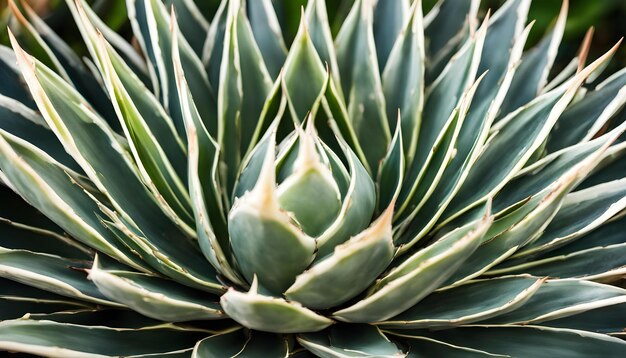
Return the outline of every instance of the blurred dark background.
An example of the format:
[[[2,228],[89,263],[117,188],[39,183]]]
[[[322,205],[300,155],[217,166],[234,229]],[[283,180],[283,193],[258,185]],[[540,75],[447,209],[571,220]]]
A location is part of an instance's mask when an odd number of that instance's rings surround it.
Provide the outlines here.
[[[571,0],[567,26],[557,61],[556,69],[564,66],[574,57],[588,28],[594,25],[595,33],[590,53],[590,59],[596,58],[607,50],[626,34],[626,0]],[[70,14],[65,5],[65,0],[27,0],[56,31],[79,51],[82,49],[80,37],[70,18]],[[528,46],[535,44],[552,24],[559,11],[562,0],[534,0],[529,13],[529,20],[535,19],[536,23],[530,36]],[[127,21],[124,0],[89,0],[93,7],[110,26],[126,36],[131,36],[130,27]],[[284,27],[287,42],[295,35],[299,21],[300,7],[306,5],[307,0],[275,0],[278,16]],[[333,32],[337,32],[343,19],[351,7],[353,0],[327,0],[329,16]],[[6,26],[10,18],[6,0],[0,0],[0,43],[7,44]],[[219,4],[219,0],[197,0],[195,1],[209,20]],[[610,73],[619,68],[626,66],[626,46],[622,46],[615,60],[611,64],[611,69],[604,73]],[[484,14],[488,8],[497,9],[505,0],[481,0],[481,10]],[[438,0],[423,0],[425,9],[430,9]]]

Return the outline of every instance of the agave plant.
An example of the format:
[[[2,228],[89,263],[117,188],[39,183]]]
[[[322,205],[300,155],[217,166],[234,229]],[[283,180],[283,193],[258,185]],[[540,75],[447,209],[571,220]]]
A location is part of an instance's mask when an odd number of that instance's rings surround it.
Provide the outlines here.
[[[626,290],[619,286],[626,268],[626,168],[622,106],[626,100],[626,70],[597,81],[618,45],[587,65],[588,40],[571,64],[555,75],[551,70],[564,30],[568,4],[565,0],[554,26],[534,48],[523,51],[532,25],[525,26],[530,0],[509,0],[493,13],[479,14],[478,1],[443,0],[423,16],[421,0],[356,0],[334,39],[323,0],[310,0],[300,15],[300,29],[290,46],[286,46],[272,0],[223,0],[209,25],[192,0],[126,0],[135,47],[109,28],[83,0],[66,1],[91,56],[80,58],[25,4],[10,3],[17,25],[11,32],[12,49],[0,47],[0,321],[0,350],[49,356],[340,357],[622,357],[626,351]]]

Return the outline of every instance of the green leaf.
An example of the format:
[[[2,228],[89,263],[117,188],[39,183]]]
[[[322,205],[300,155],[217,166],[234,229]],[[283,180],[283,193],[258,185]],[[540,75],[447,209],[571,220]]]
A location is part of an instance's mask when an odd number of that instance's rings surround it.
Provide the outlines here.
[[[449,125],[454,121],[454,109],[462,106],[463,94],[471,85],[475,78],[479,65],[486,34],[488,19],[474,35],[472,35],[434,82],[428,92],[422,115],[429,120],[422,123],[416,136],[417,145],[414,159],[408,166],[406,182],[412,184],[403,188],[400,197],[401,203],[405,203],[400,210],[401,214],[410,201],[416,201],[412,198],[417,195],[418,187],[429,166],[433,166],[435,173],[446,162],[441,160],[431,164],[436,153],[435,148],[447,131],[458,132],[463,121],[457,123],[458,129]],[[448,147],[444,145],[443,153],[449,152]],[[465,103],[465,113],[469,108],[469,103]],[[468,95],[470,104],[472,96]],[[452,139],[452,144],[456,141]]]
[[[323,332],[298,335],[297,338],[298,342],[308,350],[317,356],[325,358],[354,357],[404,357],[407,355],[393,343],[376,327],[365,325],[348,325],[340,324],[332,327]]]
[[[392,121],[400,113],[405,156],[407,164],[412,162],[415,155],[424,102],[424,70],[425,64],[423,24],[421,1],[416,1],[412,6],[409,20],[398,37],[392,49],[382,75],[382,81],[383,91],[386,102],[387,120]],[[396,130],[392,126],[395,122],[389,122],[391,129]]]
[[[593,309],[610,305],[626,302],[626,290],[612,286],[580,280],[556,280],[545,282],[533,296],[519,309],[493,318],[484,323],[491,324],[507,324],[511,323],[534,324],[574,315]]]
[[[205,66],[208,77],[212,88],[219,88],[220,82],[220,71],[222,63],[222,57],[224,52],[225,36],[229,14],[229,0],[221,0],[218,8],[212,20],[203,50],[202,57],[202,61]]]
[[[400,229],[396,234],[396,245],[403,245],[401,251],[407,250],[426,234],[434,225],[441,211],[433,213],[429,212],[424,213],[421,209],[435,190],[445,171],[447,165],[455,154],[456,141],[465,120],[476,90],[483,77],[481,76],[474,85],[467,90],[461,98],[459,106],[452,112],[443,129],[432,148],[424,166],[416,179],[412,176],[416,167],[414,161],[409,170],[408,176],[403,179],[406,183],[415,183],[407,188],[413,188],[398,210],[400,214],[396,213],[396,217],[403,220],[400,225]],[[400,200],[402,200],[402,191],[400,191]],[[402,215],[402,209],[408,210]]]
[[[335,247],[333,252],[323,259],[317,262],[297,277],[295,282],[284,294],[289,299],[299,302],[308,307],[318,309],[324,309],[337,306],[347,301],[366,289],[385,269],[393,258],[395,246],[393,246],[391,221],[393,214],[393,207],[392,205],[367,229],[344,243]]]
[[[206,333],[198,331],[165,326],[137,330],[131,329],[117,329],[57,323],[50,321],[18,320],[0,321],[0,349],[45,356],[67,356],[100,357],[130,356],[148,354],[162,354],[192,348],[196,341],[204,337]]]
[[[421,212],[433,214],[424,216],[418,215],[413,226],[419,228],[432,226],[444,214],[445,210],[460,189],[470,170],[483,149],[491,124],[497,112],[502,99],[507,90],[516,67],[515,65],[521,56],[526,39],[531,27],[527,26],[520,36],[515,42],[511,50],[507,72],[502,79],[502,83],[494,93],[482,98],[474,95],[471,106],[461,127],[456,141],[454,153],[441,176],[438,184],[428,199],[422,203]],[[485,82],[480,82],[477,92],[485,87]],[[434,229],[441,228],[441,224]],[[482,60],[486,58],[481,55]]]
[[[550,225],[548,225],[541,235],[535,240],[514,255],[512,259],[521,259],[535,256],[539,253],[543,253],[564,245],[569,242],[579,239],[582,235],[596,228],[626,207],[626,179],[600,185],[576,192],[567,196],[561,208]]]
[[[66,311],[70,311],[89,308],[91,305],[85,302],[74,301],[65,297],[48,292],[10,280],[0,278],[0,321],[21,318],[26,314],[35,315],[44,315],[56,312]]]
[[[389,125],[386,115],[386,108],[378,66],[374,40],[372,12],[371,6],[362,0],[355,2],[336,39],[337,54],[339,69],[342,75],[341,87],[346,91],[345,95],[348,100],[348,112],[355,132],[360,142],[369,144],[362,148],[373,173],[377,173],[379,164],[386,152],[390,139]]]
[[[442,216],[447,221],[470,209],[502,188],[516,172],[520,170],[533,153],[546,139],[552,127],[575,95],[579,87],[591,73],[609,59],[616,49],[615,47],[579,73],[570,81],[559,88],[538,97],[530,103],[510,115],[497,126],[489,144],[473,166],[459,191]]]
[[[172,35],[171,31],[172,21],[163,3],[156,0],[132,0],[127,3],[128,12],[134,32],[143,51],[149,59],[149,68],[153,77],[153,85],[165,108],[171,117],[178,134],[181,138],[185,138],[185,130],[179,106],[175,80],[174,67],[172,60]],[[178,40],[181,48],[181,61],[189,79],[189,83],[192,93],[197,97],[203,96],[206,100],[197,108],[207,123],[215,122],[216,105],[212,100],[214,97],[206,94],[213,93],[208,78],[200,60],[184,37],[179,36]],[[209,130],[214,128],[210,123]]]
[[[85,0],[79,0],[78,4],[82,7],[90,21],[104,37],[109,43],[111,43],[123,59],[146,86],[150,87],[150,79],[148,74],[149,70],[143,57],[130,43],[114,30],[109,27],[90,7]],[[75,11],[77,3],[71,0],[66,0],[67,5],[71,11],[76,23],[78,23],[78,13]]]
[[[190,45],[198,56],[201,56],[205,41],[206,40],[209,28],[209,24],[194,1],[192,0],[166,0],[165,3],[168,7],[174,7],[181,27],[181,32]]]
[[[494,207],[496,212],[509,208],[540,192],[557,180],[568,171],[568,169],[585,160],[590,157],[597,157],[606,153],[608,146],[612,144],[621,134],[621,130],[616,130],[597,139],[570,147],[552,155],[548,156],[532,165],[527,167],[501,189],[494,199]]]
[[[45,152],[56,161],[70,169],[77,172],[81,171],[80,167],[65,150],[54,134],[47,126],[44,119],[36,112],[18,100],[0,94],[0,117],[3,119],[0,122],[0,130],[7,133],[20,138],[26,141]]]
[[[545,229],[559,210],[567,193],[581,181],[592,169],[597,163],[597,159],[601,154],[601,152],[587,158],[572,168],[550,186],[504,216],[494,223],[493,228],[485,235],[485,239],[479,247],[451,278],[447,280],[446,284],[457,284],[477,276],[483,273],[510,256],[521,247],[529,242]]]
[[[559,45],[564,34],[568,11],[568,2],[564,1],[554,27],[535,48],[527,52],[523,58],[519,68],[512,81],[510,89],[502,104],[501,115],[505,116],[531,101],[531,100],[537,96],[547,83],[548,76],[556,58]]]
[[[330,74],[338,90],[339,98],[343,93],[340,88],[341,84],[340,73],[335,50],[335,44],[332,36],[327,13],[326,1],[321,0],[312,0],[307,2],[307,4],[302,21],[305,22],[306,31],[315,50],[323,64],[330,70]],[[298,36],[290,48],[289,53],[293,52]],[[301,27],[304,25],[301,22]]]
[[[441,21],[438,17],[444,21],[443,26],[450,28],[454,31],[458,30],[455,36],[449,40],[445,47],[441,48],[438,53],[432,54],[429,49],[425,49],[428,62],[430,64],[425,70],[425,82],[427,86],[432,83],[440,75],[443,70],[452,59],[454,55],[475,32],[478,23],[480,23],[479,10],[480,1],[465,1],[469,6],[469,10],[463,12],[461,21],[456,26],[450,26],[447,21],[451,17],[455,17],[459,15],[457,12],[458,7],[455,3],[451,12],[439,14],[443,7],[443,3],[439,2],[427,15],[424,19],[425,33],[427,28],[436,20]],[[428,42],[433,35],[431,30],[430,33],[425,35]],[[440,28],[439,32],[444,33],[449,31]]]
[[[56,256],[21,250],[11,250],[0,248],[0,276],[9,279],[31,286],[60,295],[102,305],[121,307],[121,305],[108,300],[102,295],[94,284],[87,280],[85,271],[87,268],[84,261],[74,261]]]
[[[47,314],[32,314],[28,317],[33,320],[42,321],[53,321],[57,323],[65,323],[89,326],[97,325],[111,328],[124,329],[140,329],[164,324],[162,322],[148,318],[132,310],[123,308],[98,307],[96,308],[85,308]]]
[[[256,126],[267,96],[270,92],[272,86],[271,79],[266,69],[244,12],[240,7],[239,2],[235,1],[230,3],[229,14],[224,41],[224,61],[221,68],[220,83],[218,94],[218,142],[224,157],[225,173],[227,189],[230,194],[236,180],[237,170],[244,155],[256,130]]]
[[[626,223],[626,216],[619,217],[619,215],[615,218],[610,220],[606,223],[588,233],[584,234],[576,240],[564,246],[553,251],[548,252],[545,256],[551,257],[568,254],[589,249],[619,244],[626,243],[626,232],[621,230]]]
[[[600,333],[619,333],[623,332],[623,318],[626,313],[626,304],[621,303],[604,306],[573,315],[546,322],[545,325],[557,328],[566,328],[582,330]]]
[[[300,273],[310,264],[314,257],[315,245],[315,240],[305,234],[290,222],[290,218],[285,212],[280,210],[275,185],[275,174],[274,153],[275,139],[272,138],[266,154],[261,174],[253,190],[242,197],[235,203],[229,215],[229,231],[232,249],[244,277],[251,283],[254,276],[258,276],[261,285],[274,293],[281,293],[289,287]],[[258,252],[265,252],[259,256]]]
[[[225,317],[218,303],[205,293],[188,288],[171,281],[150,275],[125,271],[110,270],[101,267],[96,257],[88,276],[105,296],[151,318],[171,322],[195,320],[220,319]]]
[[[626,161],[622,160],[626,154],[626,142],[620,139],[620,143],[615,145],[608,149],[595,170],[585,181],[578,186],[577,189],[583,189],[603,183],[621,179],[623,178],[624,169],[626,166]]]
[[[247,12],[250,22],[251,29],[264,61],[270,74],[273,79],[277,78],[284,64],[287,54],[287,47],[285,44],[279,22],[271,0],[260,0],[256,1],[247,1]]]
[[[616,244],[603,247],[597,247],[585,250],[578,251],[567,254],[540,259],[517,265],[509,268],[508,271],[512,272],[521,271],[531,274],[559,278],[583,278],[589,280],[610,280],[624,275],[626,262],[626,244]]]
[[[480,350],[495,354],[500,354],[515,357],[533,357],[540,358],[563,357],[581,358],[586,357],[620,357],[626,347],[626,341],[604,335],[590,332],[532,326],[471,326],[446,330],[423,332],[425,336],[451,344]]]
[[[313,125],[310,121],[306,133],[299,129],[299,151],[291,173],[277,188],[278,203],[282,209],[287,211],[290,217],[295,221],[305,234],[315,237],[319,236],[333,223],[341,208],[341,201],[339,189],[328,167],[322,163],[317,152],[316,145],[317,140],[316,135],[313,131]],[[316,205],[310,205],[313,201]]]
[[[314,106],[327,86],[327,75],[322,62],[315,47],[313,40],[310,36],[307,25],[303,16],[298,32],[287,57],[283,70],[283,87],[286,95],[289,101],[289,107],[294,120],[297,123],[302,122],[308,113],[313,111]],[[315,3],[323,3],[320,1],[315,1]]]
[[[555,152],[584,141],[588,141],[601,131],[606,124],[623,105],[626,101],[626,71],[620,71],[596,87],[594,91],[587,93],[584,98],[574,104],[566,110],[556,124],[548,139],[546,146],[548,153]]]
[[[382,72],[385,66],[395,41],[398,37],[404,24],[408,18],[410,3],[406,0],[379,0],[375,5],[374,9],[373,26],[373,30],[378,63],[380,72]]]
[[[399,329],[414,328],[452,327],[474,323],[496,316],[496,320],[503,314],[512,311],[523,311],[525,307],[531,307],[529,299],[533,298],[540,288],[545,280],[529,276],[510,276],[506,277],[474,281],[448,289],[436,291],[408,310],[386,321],[379,323],[379,326]]]
[[[193,224],[191,202],[184,183],[186,176],[185,166],[187,161],[182,141],[178,137],[171,121],[158,102],[147,90],[102,38],[98,38],[94,28],[89,24],[82,10],[78,9],[81,16],[85,37],[91,41],[90,46],[99,66],[118,116],[143,180],[148,185],[157,201],[161,197],[162,206],[166,208],[166,213],[187,232],[193,232],[191,228]]]
[[[261,295],[257,293],[257,284],[255,280],[252,285],[251,290],[247,293],[239,292],[231,289],[221,297],[221,305],[228,316],[245,326],[256,330],[279,333],[300,333],[320,331],[333,323],[333,321],[310,310],[302,306],[296,302],[289,302],[281,298],[277,298]]]
[[[115,131],[119,131],[121,128],[118,121],[115,120],[115,113],[105,91],[99,82],[84,64],[72,48],[61,39],[38,15],[27,3],[22,3],[28,20],[20,14],[16,17],[24,22],[24,27],[33,33],[37,33],[36,37],[41,44],[46,50],[54,61],[59,73],[70,83],[76,87],[93,106],[95,110],[103,116]]]
[[[72,89],[49,70],[17,48],[21,68],[47,123],[51,127],[66,149],[82,167],[100,191],[108,197],[120,216],[115,218],[140,250],[152,253],[143,257],[149,264],[160,272],[175,278],[179,281],[195,287],[201,287],[218,292],[222,289],[215,277],[215,272],[206,262],[195,245],[163,212],[161,207],[157,204],[141,181],[129,157],[115,136],[99,117],[88,108],[79,94]],[[98,173],[116,173],[117,175],[102,175]]]
[[[428,59],[432,61],[440,57],[442,52],[447,52],[451,50],[463,40],[462,32],[469,26],[469,22],[474,21],[478,11],[479,1],[473,0],[459,3],[453,0],[444,0],[438,2],[432,10],[427,15],[424,28],[425,36],[428,40],[426,50]],[[393,0],[385,0],[391,3]]]
[[[350,180],[348,189],[342,201],[341,211],[334,222],[317,240],[318,258],[322,258],[332,252],[336,246],[346,241],[350,237],[355,235],[368,226],[374,213],[376,196],[374,184],[362,163],[357,157],[350,147],[344,142],[339,141],[348,162],[350,173]]]
[[[396,130],[390,144],[386,155],[379,168],[377,194],[377,212],[382,212],[390,203],[395,201],[399,194],[402,186],[405,169],[405,162],[401,132],[400,117],[398,115],[398,121],[396,126]]]
[[[343,321],[354,322],[376,322],[385,320],[402,312],[414,305],[433,291],[448,277],[454,273],[458,267],[478,246],[482,237],[491,223],[492,219],[488,210],[483,218],[476,222],[452,232],[431,245],[404,259],[402,263],[393,268],[372,287],[365,298],[350,306],[333,313],[333,317]]]
[[[90,248],[68,237],[61,228],[57,226],[34,208],[26,203],[20,196],[5,187],[0,187],[0,197],[3,202],[10,203],[10,210],[0,210],[0,246],[9,249],[18,249],[50,254],[68,258],[88,260],[92,258],[93,253]]]
[[[215,358],[227,356],[257,358],[255,357],[283,358],[288,356],[289,351],[288,343],[286,339],[278,335],[255,331],[253,332],[245,332],[241,329],[236,331],[217,335],[203,339],[197,343],[193,353],[192,358]]]
[[[67,172],[42,151],[23,141],[0,131],[0,167],[15,189],[28,202],[79,241],[133,267],[141,269],[143,266],[135,256],[101,225],[99,203],[74,182]]]
[[[404,336],[398,332],[393,332],[392,334],[396,335],[408,343],[411,348],[407,357],[412,358],[442,357],[453,358],[475,358],[498,357],[508,357],[510,356],[492,354],[487,352],[473,349],[465,347],[457,346],[425,337],[419,336]]]
[[[21,75],[18,68],[17,69],[15,54],[10,48],[0,44],[0,95],[13,99],[31,109],[37,108],[32,98],[26,87],[21,79]]]
[[[173,41],[174,47],[173,51],[178,93],[180,97],[181,109],[187,132],[189,168],[189,189],[193,205],[199,244],[201,249],[205,256],[215,269],[222,273],[233,282],[243,283],[232,264],[226,219],[224,213],[224,205],[218,179],[219,151],[219,146],[208,132],[201,119],[186,80],[185,74],[180,62],[177,39]]]

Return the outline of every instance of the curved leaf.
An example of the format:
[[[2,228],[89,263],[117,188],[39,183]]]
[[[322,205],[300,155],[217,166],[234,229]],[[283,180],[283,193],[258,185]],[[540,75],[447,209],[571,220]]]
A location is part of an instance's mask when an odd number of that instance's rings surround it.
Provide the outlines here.
[[[254,282],[251,289],[248,293],[239,292],[231,289],[221,297],[221,305],[228,316],[245,326],[256,330],[279,333],[299,333],[320,331],[333,323],[333,321],[310,310],[302,306],[296,302],[289,302],[283,299],[261,295],[256,292],[257,287]]]
[[[172,281],[144,274],[124,271],[108,270],[101,267],[96,258],[88,276],[105,296],[151,318],[171,322],[195,320],[220,319],[225,317],[217,302],[213,301],[204,293],[187,288]]]

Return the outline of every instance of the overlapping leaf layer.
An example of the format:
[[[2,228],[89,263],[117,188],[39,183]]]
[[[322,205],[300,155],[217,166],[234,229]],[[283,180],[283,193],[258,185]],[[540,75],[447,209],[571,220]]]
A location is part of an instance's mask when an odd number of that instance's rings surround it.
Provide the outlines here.
[[[567,0],[545,39],[526,51],[528,0],[508,0],[495,12],[479,13],[478,1],[442,0],[424,15],[421,0],[355,0],[336,34],[332,33],[324,0],[310,0],[300,14],[282,14],[283,0],[223,0],[215,14],[202,14],[193,0],[125,0],[133,35],[129,42],[106,26],[84,0],[65,1],[82,37],[88,56],[80,57],[25,3],[9,2],[15,22],[11,29],[12,48],[0,49],[0,350],[48,356],[217,357],[623,357],[625,352],[626,290],[621,288],[626,266],[626,184],[623,105],[626,101],[626,72],[601,74],[618,46],[596,59],[586,59],[586,50],[559,74],[552,70],[567,18]],[[291,44],[282,37],[281,20],[300,16],[300,29]]]

